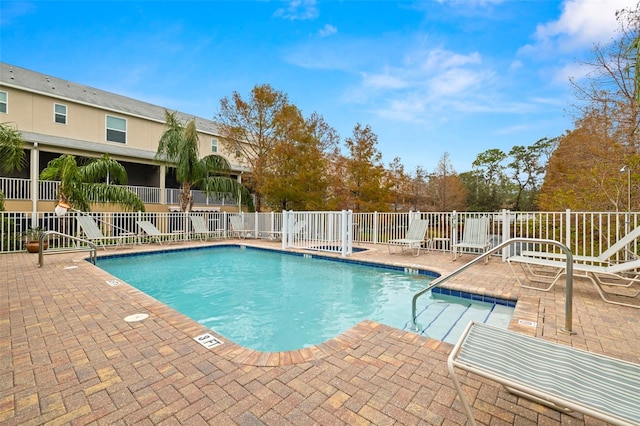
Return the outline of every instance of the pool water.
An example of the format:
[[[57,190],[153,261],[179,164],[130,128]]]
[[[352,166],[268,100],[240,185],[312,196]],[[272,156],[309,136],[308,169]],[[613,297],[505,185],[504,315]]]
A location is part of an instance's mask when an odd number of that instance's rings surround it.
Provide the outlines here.
[[[426,274],[407,274],[402,271],[306,256],[234,246],[225,246],[135,255],[106,257],[98,260],[99,267],[227,338],[247,348],[262,351],[282,351],[298,349],[321,343],[338,335],[364,319],[368,319],[402,329],[411,325],[411,296],[427,285],[434,277]],[[485,312],[493,305],[455,297],[425,295],[419,299],[418,312],[426,316],[419,317],[421,324],[430,323],[425,312],[433,312],[438,317],[442,315],[441,309],[469,311],[469,305],[480,306]],[[444,340],[433,332],[425,329],[423,333]],[[451,326],[446,325],[442,328],[449,330]]]

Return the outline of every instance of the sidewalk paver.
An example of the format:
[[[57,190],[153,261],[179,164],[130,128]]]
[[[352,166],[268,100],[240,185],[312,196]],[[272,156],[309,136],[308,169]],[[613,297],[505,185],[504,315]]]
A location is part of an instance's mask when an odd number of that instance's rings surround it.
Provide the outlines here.
[[[393,425],[461,425],[467,422],[445,364],[452,345],[366,320],[334,339],[314,347],[283,353],[262,353],[243,348],[218,335],[226,343],[208,350],[193,339],[211,331],[125,283],[111,287],[106,282],[115,278],[82,259],[86,252],[45,256],[45,267],[37,268],[37,256],[19,253],[0,255],[0,425],[71,424],[111,424],[321,425],[358,424]],[[588,283],[577,280],[574,289],[573,336],[560,332],[564,324],[564,289],[561,284],[548,293],[519,288],[506,265],[497,257],[487,265],[478,264],[456,277],[447,287],[519,299],[510,328],[542,338],[640,363],[640,310],[605,304]],[[596,425],[601,423],[578,414],[563,414],[508,393],[494,383],[462,372],[464,387],[480,424]],[[452,271],[472,257],[467,255],[453,262],[449,253],[431,252],[414,257],[409,254],[389,255],[385,246],[368,246],[369,250],[352,255],[356,259],[423,267],[442,273]],[[139,313],[149,314],[149,318],[136,322],[125,322],[124,317]],[[279,243],[239,240],[235,242],[278,248]],[[147,246],[123,249],[130,251],[158,249]]]

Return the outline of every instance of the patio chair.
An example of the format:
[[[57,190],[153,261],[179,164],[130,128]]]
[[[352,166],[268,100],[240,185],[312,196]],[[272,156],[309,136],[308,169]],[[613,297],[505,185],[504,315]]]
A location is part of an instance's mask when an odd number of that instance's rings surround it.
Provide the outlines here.
[[[632,231],[628,233],[618,240],[607,249],[597,256],[579,255],[573,255],[574,262],[578,262],[600,264],[604,265],[609,264],[616,263],[613,257],[619,252],[626,249],[630,244],[640,237],[640,225]],[[543,251],[535,251],[529,250],[521,252],[521,255],[561,260],[565,259],[565,255],[562,253],[555,253]],[[636,257],[635,253],[629,253],[634,259]]]
[[[199,237],[200,241],[204,241],[210,238],[223,238],[223,230],[210,230],[205,221],[204,216],[189,216],[194,230],[194,235]]]
[[[180,233],[164,233],[160,231],[156,228],[154,224],[149,221],[135,221],[144,234],[148,237],[149,241],[157,241],[161,246],[163,240],[170,242],[177,242],[177,237]]]
[[[452,253],[454,262],[457,258],[459,252],[460,256],[464,249],[479,250],[483,253],[489,249],[491,245],[489,237],[489,217],[482,217],[480,218],[467,218],[464,223],[463,234],[462,240],[459,242],[454,242],[452,245]],[[489,262],[487,257],[485,263]]]
[[[389,253],[393,254],[391,250],[391,246],[401,247],[401,252],[407,249],[411,249],[414,256],[418,256],[422,247],[425,243],[430,247],[431,241],[430,239],[425,239],[427,229],[429,224],[429,220],[415,219],[411,223],[404,238],[389,240],[387,245]]]
[[[93,218],[92,216],[81,215],[76,217],[78,224],[84,235],[85,239],[103,247],[106,250],[107,245],[104,243],[111,241],[115,241],[117,246],[122,242],[123,236],[105,236]]]
[[[471,321],[448,357],[448,369],[470,425],[476,426],[473,412],[455,370],[460,369],[502,384],[506,390],[514,394],[563,412],[577,411],[610,424],[621,425],[637,425],[640,420],[640,406],[638,399],[638,390],[640,386],[640,364],[630,362],[504,329]]]
[[[635,299],[640,293],[640,289],[634,292],[631,288],[640,281],[637,271],[640,267],[640,258],[629,261],[606,265],[597,265],[580,262],[573,262],[572,267],[574,276],[585,278],[592,283],[603,300],[608,303],[640,309],[640,305],[620,301]],[[525,255],[520,254],[506,259],[520,287],[544,291],[549,291],[562,276],[566,275],[566,261]],[[525,276],[529,281],[548,284],[546,288],[533,285],[525,285],[520,279],[519,275],[514,268],[515,263],[520,265]],[[629,289],[623,293],[605,290],[603,286]],[[604,276],[613,281],[603,281]],[[614,296],[616,300],[610,298]]]
[[[251,236],[254,230],[249,228],[245,228],[242,217],[240,216],[230,216],[230,223],[231,227],[230,231],[231,235],[234,235],[242,239],[247,238],[245,237]]]

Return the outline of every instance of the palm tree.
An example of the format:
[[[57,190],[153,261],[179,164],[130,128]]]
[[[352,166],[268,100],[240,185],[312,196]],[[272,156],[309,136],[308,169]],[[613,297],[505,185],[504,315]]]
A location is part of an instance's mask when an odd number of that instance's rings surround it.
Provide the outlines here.
[[[103,154],[100,158],[91,160],[83,165],[78,165],[75,156],[65,154],[50,161],[40,175],[40,180],[59,180],[58,202],[63,202],[78,210],[89,211],[91,203],[114,203],[129,211],[144,211],[144,204],[136,194],[120,184],[125,184],[127,177],[125,169],[120,163],[110,158],[108,154]],[[115,182],[116,186],[106,182],[105,179]]]
[[[237,180],[225,175],[230,172],[230,165],[224,157],[214,154],[199,158],[199,140],[194,119],[189,121],[185,128],[176,115],[165,110],[165,114],[167,129],[162,135],[160,139],[155,159],[170,167],[175,167],[177,180],[181,185],[181,192],[179,196],[180,208],[182,212],[189,212],[193,205],[193,198],[190,190],[195,186],[201,189],[208,195],[215,192],[236,194],[241,197],[242,204],[253,210],[253,201],[247,188],[240,184]]]
[[[21,133],[13,126],[7,123],[0,123],[0,171],[7,173],[9,173],[15,170],[21,170],[27,165],[26,155],[23,148],[24,141]],[[4,211],[4,194],[0,189],[0,211]]]

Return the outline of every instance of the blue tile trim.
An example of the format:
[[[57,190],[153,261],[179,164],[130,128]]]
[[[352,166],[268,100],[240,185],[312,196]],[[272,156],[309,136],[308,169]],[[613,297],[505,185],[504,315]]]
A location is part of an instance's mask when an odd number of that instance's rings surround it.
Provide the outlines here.
[[[259,250],[272,252],[276,252],[282,254],[298,256],[302,257],[307,256],[313,258],[359,265],[397,271],[404,272],[406,268],[402,266],[382,264],[368,261],[332,257],[314,253],[312,254],[308,253],[292,252],[259,247],[249,247],[245,247],[250,250]],[[429,270],[416,268],[417,274],[420,275],[424,275],[436,278],[440,276],[440,274]]]
[[[237,248],[242,247],[241,245],[231,244],[223,244],[225,245],[220,245],[205,247],[174,248],[168,249],[156,250],[147,252],[125,253],[116,254],[98,255],[97,260],[104,259],[108,259],[128,257],[146,256],[155,254],[160,253],[168,253],[181,251],[204,250],[204,249],[221,248],[225,247],[228,248]]]
[[[223,244],[219,245],[200,247],[176,248],[156,250],[149,252],[127,253],[98,256],[98,262],[102,259],[151,255],[157,253],[166,253],[178,251],[205,250],[213,250],[221,248],[244,248],[248,250],[254,250],[263,251],[301,257],[307,257],[352,264],[395,271],[405,272],[406,268],[402,266],[382,264],[368,261],[357,260],[327,256],[315,253],[305,253],[286,251],[261,247],[247,246],[240,244]],[[425,269],[412,268],[415,274],[429,276],[435,278],[441,276],[436,272]]]
[[[441,287],[436,287],[431,290],[434,293],[451,296],[459,297],[479,301],[515,308],[517,301],[513,300],[505,299],[492,296],[476,294],[462,291],[449,289]]]

